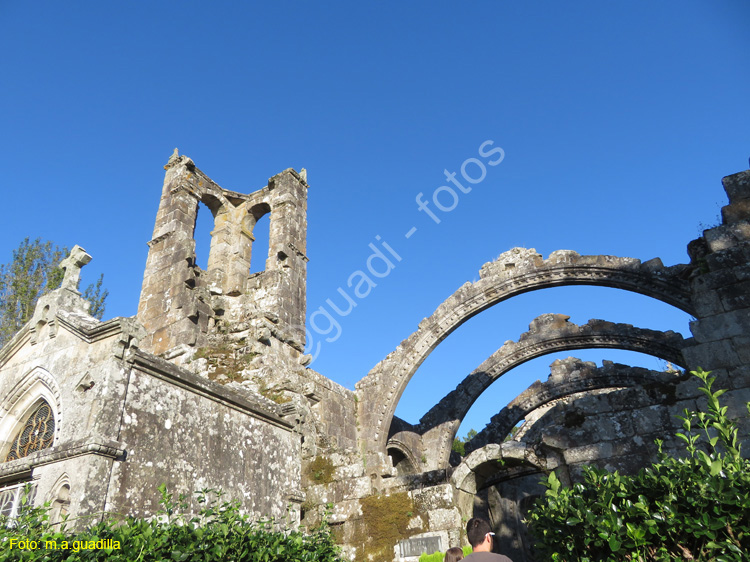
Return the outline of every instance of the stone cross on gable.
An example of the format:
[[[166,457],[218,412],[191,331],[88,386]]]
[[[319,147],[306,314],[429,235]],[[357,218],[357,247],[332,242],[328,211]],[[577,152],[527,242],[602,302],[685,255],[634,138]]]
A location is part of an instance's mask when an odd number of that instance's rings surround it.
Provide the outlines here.
[[[84,249],[77,245],[75,245],[67,258],[63,259],[60,263],[60,267],[64,270],[64,277],[62,283],[61,288],[65,289],[69,289],[77,292],[78,284],[82,267],[90,262],[92,258]]]

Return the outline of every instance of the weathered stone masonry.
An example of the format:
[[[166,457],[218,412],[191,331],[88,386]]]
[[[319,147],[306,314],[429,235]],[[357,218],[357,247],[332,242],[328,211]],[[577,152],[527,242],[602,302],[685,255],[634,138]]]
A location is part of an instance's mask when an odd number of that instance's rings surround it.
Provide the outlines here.
[[[33,452],[29,456],[0,465],[0,478],[4,482],[35,481],[39,501],[54,500],[62,485],[69,489],[69,513],[85,522],[105,511],[146,515],[154,513],[158,506],[156,487],[165,482],[176,492],[189,493],[202,487],[221,487],[233,496],[242,498],[248,511],[285,517],[290,501],[300,503],[299,474],[299,439],[278,405],[245,393],[231,392],[220,385],[191,374],[136,348],[145,332],[133,319],[116,319],[101,323],[84,314],[82,300],[67,289],[58,289],[39,302],[49,308],[47,324],[34,323],[34,334],[28,325],[13,339],[0,356],[2,409],[0,427],[4,428],[1,454],[5,454],[18,426],[41,398],[53,407],[56,433],[52,447]],[[269,471],[258,462],[257,452],[261,447],[269,449],[263,463],[279,470]],[[82,308],[76,313],[69,308],[77,298]]]
[[[62,287],[39,300],[33,319],[0,352],[0,461],[5,461],[21,428],[39,411],[48,412],[45,443],[0,464],[1,508],[12,506],[20,483],[34,482],[37,502],[52,501],[55,519],[66,511],[83,524],[105,511],[150,516],[158,507],[157,485],[164,483],[178,493],[213,486],[240,500],[246,512],[315,524],[333,502],[331,520],[349,555],[363,559],[384,545],[373,544],[364,510],[373,498],[394,498],[389,505],[411,505],[402,535],[439,537],[443,549],[460,544],[463,521],[474,514],[488,517],[516,562],[534,560],[521,520],[539,492],[539,474],[555,469],[566,483],[577,479],[585,462],[629,472],[654,459],[654,439],[661,438],[666,452],[678,452],[676,413],[699,406],[701,396],[693,379],[676,370],[661,373],[606,362],[601,367],[572,358],[554,361],[547,382],[539,381],[501,410],[467,446],[464,458],[450,451],[456,431],[472,404],[494,381],[525,361],[553,352],[594,347],[636,350],[659,357],[679,367],[712,369],[728,392],[723,396],[733,415],[742,421],[745,442],[749,425],[743,404],[750,399],[750,170],[723,179],[729,201],[721,224],[688,245],[690,263],[665,267],[658,258],[647,261],[609,256],[583,256],[568,250],[553,252],[546,260],[533,249],[514,248],[481,268],[479,281],[464,284],[350,391],[311,369],[305,353],[307,174],[288,169],[272,177],[264,188],[247,195],[220,187],[177,151],[169,160],[146,265],[137,317],[99,321],[87,315],[88,306],[76,289],[79,270],[92,258],[78,247],[63,264],[67,273]],[[575,326],[560,312],[530,319],[530,331],[503,345],[471,373],[455,373],[457,385],[414,426],[394,416],[398,400],[421,363],[455,328],[489,307],[526,291],[572,284],[605,286],[637,292],[664,301],[695,316],[690,337],[598,320]],[[196,265],[194,233],[198,208],[203,204],[215,218],[206,271]],[[253,247],[255,225],[264,214],[270,214],[269,252]],[[264,260],[266,270],[250,275],[251,261]]]
[[[256,337],[263,338],[276,326],[285,341],[298,351],[303,350],[306,301],[306,181],[293,170],[287,170],[270,179],[267,187],[248,195],[222,189],[198,169],[188,157],[174,155],[168,164],[153,236],[150,244],[137,318],[145,327],[148,335],[142,348],[160,355],[181,346],[201,347],[207,343],[209,334],[218,320],[230,325],[250,322],[256,330]],[[200,202],[215,216],[207,271],[203,272],[195,264],[194,231]],[[249,272],[254,240],[253,231],[256,222],[267,213],[271,215],[268,258],[256,254],[255,259],[265,259],[265,271],[250,277]]]

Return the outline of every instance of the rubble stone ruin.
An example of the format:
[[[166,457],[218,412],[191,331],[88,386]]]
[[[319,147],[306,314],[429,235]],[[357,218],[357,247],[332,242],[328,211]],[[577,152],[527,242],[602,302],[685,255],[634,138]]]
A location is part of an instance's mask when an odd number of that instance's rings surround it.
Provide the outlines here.
[[[36,503],[51,502],[53,520],[69,514],[73,521],[89,522],[107,511],[146,517],[158,510],[158,485],[187,494],[204,487],[221,488],[253,515],[287,518],[291,524],[315,525],[332,502],[331,522],[351,559],[409,559],[422,544],[443,549],[461,544],[463,521],[478,514],[489,519],[516,562],[535,560],[522,520],[540,490],[540,474],[553,468],[567,484],[579,478],[584,463],[630,472],[655,459],[654,438],[663,439],[666,453],[681,451],[673,436],[678,424],[675,414],[697,407],[701,398],[695,380],[677,368],[662,373],[608,362],[600,366],[573,358],[553,362],[550,372],[499,411],[467,445],[463,458],[450,448],[467,410],[493,382],[527,360],[555,352],[588,348],[628,349],[658,357],[682,369],[711,369],[725,388],[730,415],[739,419],[747,442],[745,402],[750,401],[750,170],[723,178],[729,204],[722,209],[722,223],[688,244],[689,263],[664,267],[661,261],[557,251],[545,258],[532,249],[514,248],[481,267],[478,281],[462,285],[350,391],[309,367],[310,357],[305,355],[307,174],[288,169],[270,178],[266,186],[248,195],[222,188],[176,151],[168,161],[136,317],[99,321],[88,315],[88,304],[77,290],[78,274],[92,258],[79,246],[61,264],[66,273],[61,288],[41,297],[31,320],[0,352],[0,513],[14,515],[23,485],[32,483]],[[469,373],[456,373],[456,386],[413,426],[394,415],[399,398],[424,359],[462,323],[492,306],[524,292],[565,285],[596,285],[637,292],[692,314],[691,333],[662,332],[595,319],[576,326],[562,310],[529,320],[529,331],[506,343]],[[206,270],[196,265],[194,231],[199,207],[214,217]],[[379,544],[371,531],[373,521],[386,512],[403,517],[398,533]],[[256,223],[270,214],[269,250],[254,248]],[[264,260],[264,270],[250,274],[251,261]],[[41,428],[31,440],[20,436],[30,426]]]

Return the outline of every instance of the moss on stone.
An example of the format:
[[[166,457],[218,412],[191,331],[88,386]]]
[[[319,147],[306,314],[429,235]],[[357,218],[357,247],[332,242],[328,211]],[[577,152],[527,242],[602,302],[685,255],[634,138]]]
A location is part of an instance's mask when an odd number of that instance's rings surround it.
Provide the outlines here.
[[[242,380],[241,371],[247,367],[250,363],[259,353],[254,352],[246,353],[239,355],[237,351],[225,344],[221,344],[214,346],[207,346],[198,348],[194,354],[193,359],[206,359],[209,369],[208,378],[213,381],[222,384],[229,382]]]
[[[262,382],[260,387],[259,392],[262,396],[271,400],[278,404],[282,404],[290,402],[291,398],[287,395],[282,393],[283,392],[275,389],[266,387]]]
[[[413,501],[407,492],[400,492],[386,496],[378,495],[368,497],[361,500],[361,505],[363,514],[362,525],[358,527],[352,542],[356,549],[355,560],[365,562],[390,562],[393,558],[393,548],[400,541],[419,531],[407,529],[410,520],[416,511]]]
[[[318,484],[328,484],[332,482],[335,468],[332,462],[326,456],[319,455],[308,465],[306,473],[311,482]]]

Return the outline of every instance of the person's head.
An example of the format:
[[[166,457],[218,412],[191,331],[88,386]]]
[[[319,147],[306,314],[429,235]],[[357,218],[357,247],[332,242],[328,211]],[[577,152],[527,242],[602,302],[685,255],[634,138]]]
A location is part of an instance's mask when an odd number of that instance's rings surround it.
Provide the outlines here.
[[[464,559],[464,557],[462,549],[458,547],[453,547],[448,549],[444,558],[444,562],[457,562]]]
[[[492,538],[494,535],[488,522],[480,518],[471,518],[467,524],[467,536],[468,540],[471,545],[474,552],[492,552]]]

